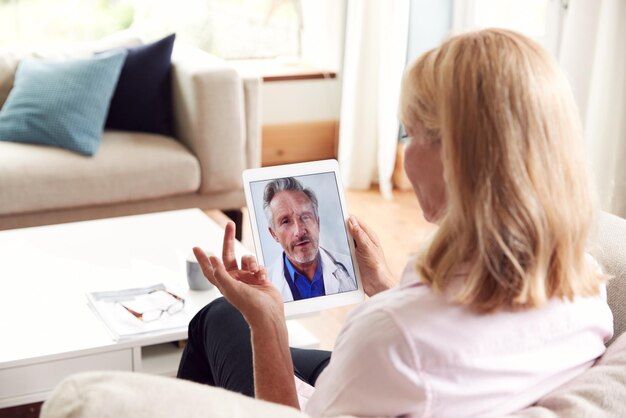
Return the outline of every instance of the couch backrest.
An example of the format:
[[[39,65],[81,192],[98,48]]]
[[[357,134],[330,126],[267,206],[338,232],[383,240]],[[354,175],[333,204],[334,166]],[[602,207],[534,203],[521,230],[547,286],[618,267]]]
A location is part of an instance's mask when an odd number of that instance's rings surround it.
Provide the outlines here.
[[[608,296],[608,301],[614,316],[614,337],[606,344],[608,345],[626,330],[626,220],[606,212],[602,212],[599,217],[598,230],[598,247],[595,252],[598,261],[601,265],[606,273],[612,276],[607,288]]]

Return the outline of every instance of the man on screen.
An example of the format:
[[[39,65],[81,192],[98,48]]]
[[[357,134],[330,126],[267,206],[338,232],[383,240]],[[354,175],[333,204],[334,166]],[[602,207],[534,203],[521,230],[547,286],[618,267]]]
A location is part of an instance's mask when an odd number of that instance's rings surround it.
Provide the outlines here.
[[[331,252],[319,246],[320,221],[318,213],[318,200],[314,193],[292,177],[275,179],[267,184],[264,191],[263,207],[268,221],[270,235],[283,247],[283,254],[268,269],[268,274],[272,283],[280,292],[285,302],[356,290],[356,280],[349,275],[347,267],[351,265],[350,258],[344,255]]]

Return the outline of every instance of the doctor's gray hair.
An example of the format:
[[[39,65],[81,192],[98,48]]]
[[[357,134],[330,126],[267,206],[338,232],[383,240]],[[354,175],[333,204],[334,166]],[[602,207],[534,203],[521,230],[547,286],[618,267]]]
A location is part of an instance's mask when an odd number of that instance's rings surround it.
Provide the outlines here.
[[[292,177],[282,178],[274,179],[265,186],[263,201],[263,209],[269,224],[272,229],[274,229],[273,216],[270,204],[275,195],[281,192],[286,191],[303,192],[310,200],[312,204],[316,218],[319,219],[318,210],[318,201],[314,192],[310,189],[303,186],[299,181]]]

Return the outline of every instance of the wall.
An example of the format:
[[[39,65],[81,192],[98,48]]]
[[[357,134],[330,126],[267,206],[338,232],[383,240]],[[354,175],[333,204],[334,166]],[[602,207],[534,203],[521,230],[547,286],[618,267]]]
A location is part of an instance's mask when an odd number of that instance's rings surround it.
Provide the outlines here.
[[[262,118],[263,124],[278,124],[315,121],[321,120],[339,119],[341,84],[338,78],[333,79],[322,79],[264,82],[262,89]]]

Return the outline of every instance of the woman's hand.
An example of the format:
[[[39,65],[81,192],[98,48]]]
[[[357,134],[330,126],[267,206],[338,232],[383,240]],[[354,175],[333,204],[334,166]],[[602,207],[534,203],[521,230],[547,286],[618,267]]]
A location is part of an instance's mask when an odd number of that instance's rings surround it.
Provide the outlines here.
[[[258,265],[254,256],[243,256],[240,270],[235,255],[235,224],[230,222],[226,225],[223,246],[222,262],[215,256],[208,257],[200,248],[192,249],[207,279],[216,286],[225,298],[241,312],[251,329],[254,386],[256,398],[298,408],[299,406],[293,375],[293,369],[284,314],[284,305],[280,294],[271,283],[264,268]]]
[[[284,305],[279,293],[271,283],[264,267],[258,265],[254,256],[248,255],[242,257],[241,268],[239,268],[235,254],[235,224],[230,222],[226,225],[223,244],[222,261],[213,256],[209,257],[197,246],[193,250],[205,276],[211,283],[215,285],[225,298],[240,311],[251,327],[261,321],[276,320],[284,322]]]
[[[380,242],[376,235],[367,225],[360,221],[354,216],[349,216],[348,225],[351,234],[355,240],[356,246],[356,256],[365,292],[368,296],[372,296],[394,286],[394,280],[386,262]]]

